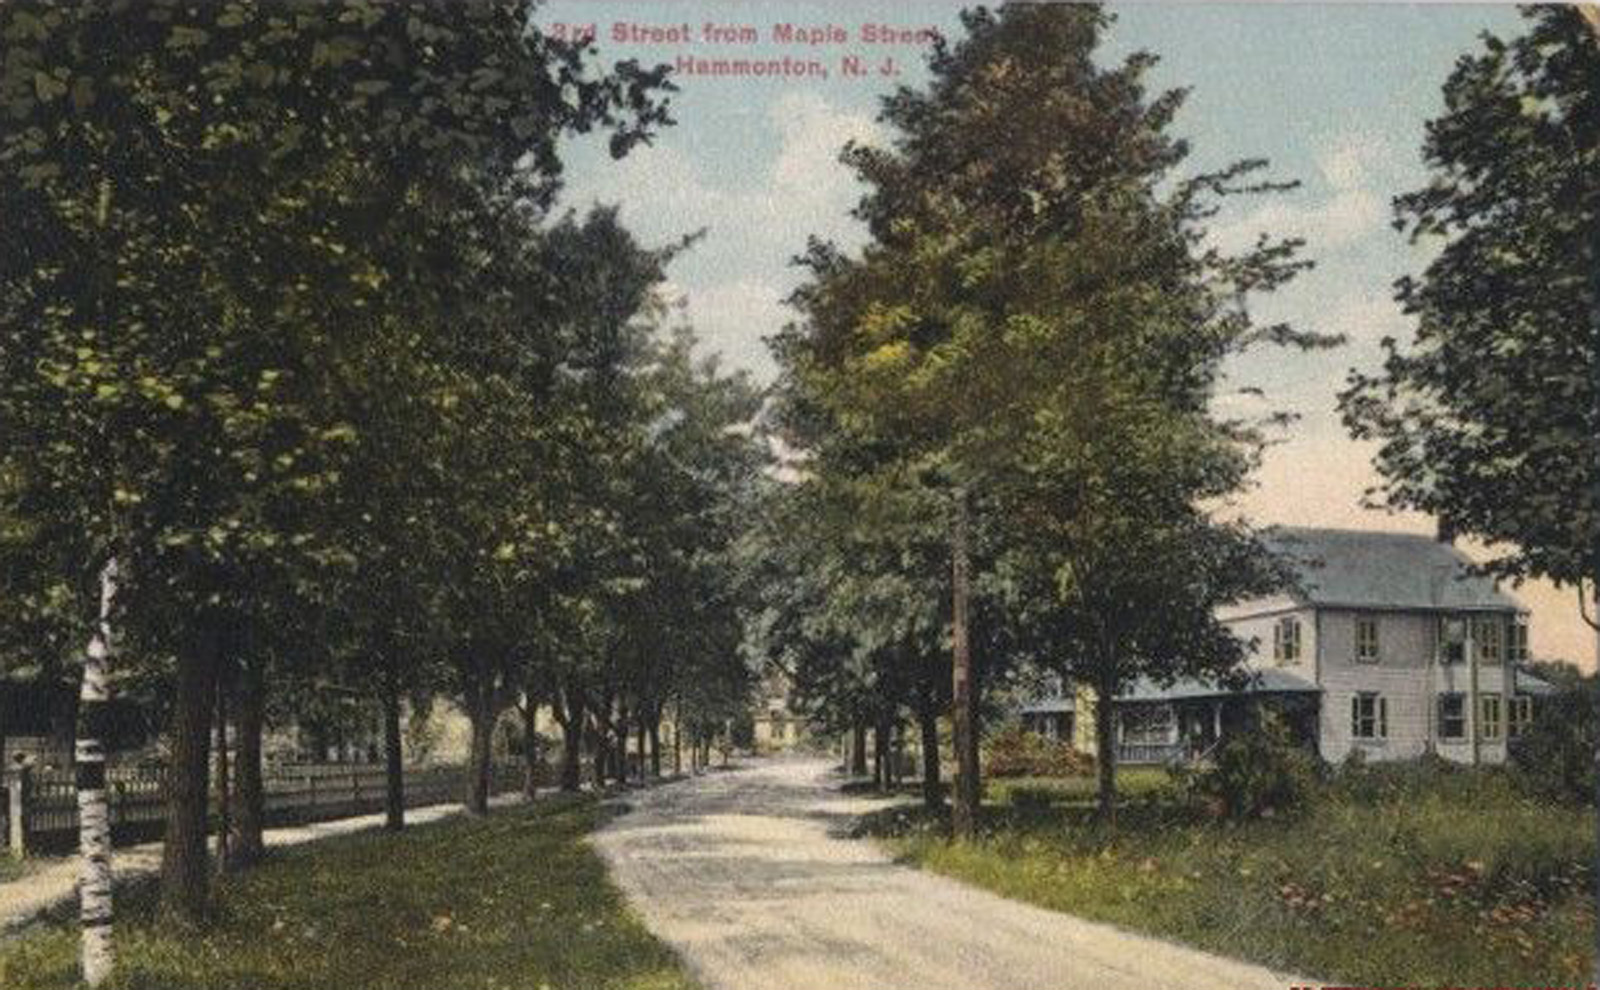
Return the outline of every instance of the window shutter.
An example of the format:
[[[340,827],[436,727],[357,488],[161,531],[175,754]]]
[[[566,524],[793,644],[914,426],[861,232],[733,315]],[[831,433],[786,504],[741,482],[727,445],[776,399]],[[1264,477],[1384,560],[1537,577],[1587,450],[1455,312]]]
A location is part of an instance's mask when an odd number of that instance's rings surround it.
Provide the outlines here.
[[[1274,659],[1284,659],[1284,628],[1281,620],[1274,624],[1274,638],[1273,653]]]
[[[1360,737],[1360,695],[1351,696],[1351,733],[1352,737]]]
[[[1387,738],[1387,699],[1381,696],[1377,698],[1378,720],[1378,736],[1381,738]]]

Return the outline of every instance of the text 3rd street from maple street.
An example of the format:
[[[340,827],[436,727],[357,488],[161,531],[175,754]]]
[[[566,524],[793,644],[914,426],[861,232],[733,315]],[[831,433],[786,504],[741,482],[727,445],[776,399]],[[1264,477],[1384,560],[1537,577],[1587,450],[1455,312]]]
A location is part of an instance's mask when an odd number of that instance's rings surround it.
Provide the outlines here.
[[[851,24],[782,22],[762,25],[739,22],[651,22],[620,20],[611,22],[554,21],[541,26],[548,35],[561,40],[594,42],[598,47],[628,47],[643,57],[653,55],[671,66],[676,77],[747,80],[826,79],[861,80],[898,76],[910,53],[919,53],[940,37],[937,29],[927,25],[866,22]]]

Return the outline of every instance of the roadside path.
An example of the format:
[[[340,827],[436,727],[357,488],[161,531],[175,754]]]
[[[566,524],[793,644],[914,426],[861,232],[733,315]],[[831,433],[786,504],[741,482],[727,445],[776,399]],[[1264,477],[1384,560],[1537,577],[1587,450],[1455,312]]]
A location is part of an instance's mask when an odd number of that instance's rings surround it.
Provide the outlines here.
[[[841,837],[852,818],[884,803],[842,795],[825,761],[784,759],[625,795],[631,809],[597,834],[595,841],[623,890],[653,933],[676,948],[708,990],[1282,990],[1312,982],[1008,899],[894,862],[872,842]]]
[[[42,913],[75,900],[78,865],[74,857],[66,857],[29,871],[16,880],[0,884],[0,934],[22,927]],[[384,825],[385,815],[369,815],[270,829],[264,834],[268,849],[293,846],[326,838],[376,829]],[[114,877],[119,882],[160,872],[161,843],[153,842],[113,850]],[[407,809],[406,826],[431,822],[461,813],[462,807],[458,802]],[[516,802],[521,796],[505,795],[493,799],[496,806]]]

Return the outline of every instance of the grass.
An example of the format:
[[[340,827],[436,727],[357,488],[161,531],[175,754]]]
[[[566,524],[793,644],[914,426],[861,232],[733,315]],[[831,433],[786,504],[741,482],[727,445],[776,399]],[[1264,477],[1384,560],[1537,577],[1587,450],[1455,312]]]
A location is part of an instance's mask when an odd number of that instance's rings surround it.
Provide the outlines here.
[[[1106,831],[1091,820],[1092,780],[994,782],[978,841],[952,844],[945,821],[906,808],[884,812],[862,825],[907,861],[1020,900],[1149,933],[1316,979],[1375,985],[1587,986],[1595,923],[1589,864],[1594,854],[1594,810],[1552,807],[1522,798],[1505,772],[1365,770],[1329,786],[1313,809],[1293,819],[1231,824],[1213,820],[1181,801],[1159,773],[1127,777],[1118,829]]]
[[[47,861],[39,857],[32,857],[24,859],[16,859],[0,850],[0,883],[6,883],[18,880],[37,869]]]
[[[221,892],[218,918],[204,929],[187,933],[159,923],[149,888],[130,892],[119,905],[117,989],[128,990],[411,990],[692,990],[695,986],[670,950],[650,936],[625,906],[586,838],[603,812],[589,799],[550,801],[499,813],[483,820],[453,819],[393,835],[376,832],[329,840],[286,852],[254,870],[228,880]],[[0,986],[12,990],[53,990],[75,986],[75,929],[64,921],[0,946]]]

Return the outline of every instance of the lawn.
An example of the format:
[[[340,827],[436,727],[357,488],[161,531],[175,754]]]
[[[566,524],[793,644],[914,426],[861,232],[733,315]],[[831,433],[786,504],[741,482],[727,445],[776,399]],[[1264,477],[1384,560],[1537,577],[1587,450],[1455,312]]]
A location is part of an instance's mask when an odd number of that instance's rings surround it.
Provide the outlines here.
[[[651,937],[625,906],[585,838],[603,813],[590,799],[552,801],[498,813],[485,820],[453,819],[393,835],[373,832],[296,848],[225,884],[218,919],[203,931],[183,932],[156,924],[149,888],[123,897],[118,921],[119,987],[152,990],[466,990],[692,990],[695,986],[671,951]],[[10,990],[52,990],[74,986],[75,931],[63,922],[0,946],[0,986]]]
[[[1595,833],[1594,811],[1542,805],[1521,797],[1505,773],[1369,768],[1330,783],[1312,810],[1295,818],[1235,825],[1212,820],[1178,799],[1172,787],[1145,770],[1128,778],[1118,829],[1110,833],[1091,822],[1092,779],[992,782],[980,840],[951,845],[944,820],[910,810],[887,811],[862,825],[905,860],[1007,896],[1280,968],[1314,979],[1369,985],[1587,986],[1595,918],[1589,885]]]

